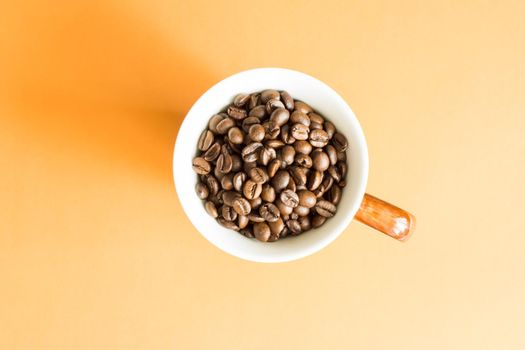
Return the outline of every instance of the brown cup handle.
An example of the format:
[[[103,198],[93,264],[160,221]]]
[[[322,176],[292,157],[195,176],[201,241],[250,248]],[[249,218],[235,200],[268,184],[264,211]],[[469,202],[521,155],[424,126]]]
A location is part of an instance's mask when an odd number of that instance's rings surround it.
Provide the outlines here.
[[[357,220],[388,235],[400,241],[406,241],[415,230],[416,219],[412,214],[389,203],[383,201],[369,194],[365,194],[359,210],[356,215]]]

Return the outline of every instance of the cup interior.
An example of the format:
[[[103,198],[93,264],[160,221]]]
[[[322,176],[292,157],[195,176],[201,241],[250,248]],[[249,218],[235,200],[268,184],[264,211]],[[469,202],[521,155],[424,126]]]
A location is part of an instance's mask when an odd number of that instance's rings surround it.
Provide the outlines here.
[[[207,240],[225,252],[246,260],[261,262],[282,262],[298,259],[319,251],[338,237],[349,224],[358,210],[364,194],[368,175],[368,156],[367,147],[363,132],[352,110],[340,95],[323,82],[304,73],[282,68],[259,68],[238,73],[219,82],[202,95],[192,107],[183,121],[176,140],[173,162],[173,172],[176,190],[185,213],[196,228]],[[326,221],[324,225],[295,237],[290,237],[271,243],[263,243],[253,239],[249,239],[233,231],[225,229],[206,213],[202,202],[197,196],[194,189],[198,178],[192,168],[192,159],[195,155],[197,142],[201,132],[206,128],[209,118],[230,103],[235,95],[242,92],[247,93],[268,89],[287,90],[293,98],[306,102],[327,119],[331,121],[348,139],[349,145],[347,152],[348,173],[346,179],[348,184],[343,190],[342,198],[335,216]]]

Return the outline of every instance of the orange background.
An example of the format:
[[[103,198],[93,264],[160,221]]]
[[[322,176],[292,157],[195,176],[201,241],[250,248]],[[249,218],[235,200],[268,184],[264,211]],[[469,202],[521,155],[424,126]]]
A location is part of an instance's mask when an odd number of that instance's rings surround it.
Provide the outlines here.
[[[525,184],[524,50],[525,34],[523,1],[266,1],[262,2],[134,0],[128,1],[3,1],[0,10],[0,349],[525,349],[525,233],[523,227]],[[404,245],[354,222],[335,243],[313,256],[292,263],[268,265],[245,262],[220,252],[201,237],[183,214],[172,183],[171,156],[178,127],[191,104],[214,82],[241,70],[263,66],[281,66],[304,71],[327,82],[346,98],[360,119],[369,144],[371,166],[368,191],[412,211],[418,218],[418,232]]]

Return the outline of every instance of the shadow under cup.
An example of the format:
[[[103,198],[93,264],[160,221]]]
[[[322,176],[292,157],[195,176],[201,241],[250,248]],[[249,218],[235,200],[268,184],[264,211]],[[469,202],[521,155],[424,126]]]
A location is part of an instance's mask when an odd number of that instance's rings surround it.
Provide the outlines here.
[[[358,210],[364,195],[368,173],[368,156],[367,147],[363,132],[352,110],[339,94],[322,82],[304,73],[280,68],[259,68],[238,73],[223,80],[212,87],[194,104],[186,116],[179,131],[176,142],[173,163],[173,172],[176,188],[182,207],[192,223],[205,238],[223,251],[243,259],[259,262],[282,262],[298,259],[319,251],[338,237],[349,224]],[[347,184],[343,191],[341,201],[338,206],[336,215],[325,222],[323,226],[308,231],[298,236],[292,236],[270,243],[265,243],[250,239],[221,226],[205,211],[203,203],[196,195],[195,188],[198,179],[192,168],[192,160],[195,155],[198,138],[207,125],[209,118],[229,104],[237,93],[250,93],[270,88],[288,91],[294,99],[306,102],[333,124],[347,137],[349,144],[347,155],[348,173],[346,178]]]

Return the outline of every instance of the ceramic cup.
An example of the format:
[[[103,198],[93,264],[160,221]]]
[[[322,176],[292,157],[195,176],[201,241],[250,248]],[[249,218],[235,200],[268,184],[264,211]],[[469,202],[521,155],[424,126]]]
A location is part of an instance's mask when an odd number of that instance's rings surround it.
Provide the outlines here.
[[[298,259],[314,253],[324,248],[339,236],[354,218],[399,240],[405,240],[414,229],[415,218],[409,213],[365,193],[368,174],[368,154],[365,136],[357,118],[349,106],[339,94],[320,80],[301,72],[280,68],[257,68],[235,74],[217,83],[198,99],[187,114],[180,128],[176,141],[173,162],[173,173],[177,193],[184,211],[197,230],[211,243],[225,252],[243,259],[259,262],[283,262]],[[249,93],[269,88],[288,91],[294,99],[306,102],[335,125],[337,129],[347,137],[349,144],[347,152],[348,173],[346,178],[347,182],[335,216],[325,222],[322,226],[295,237],[290,237],[271,243],[265,243],[245,237],[233,231],[224,228],[206,213],[202,202],[195,193],[197,177],[192,168],[192,160],[196,152],[197,141],[201,133],[207,127],[208,119],[229,104],[237,93]]]

